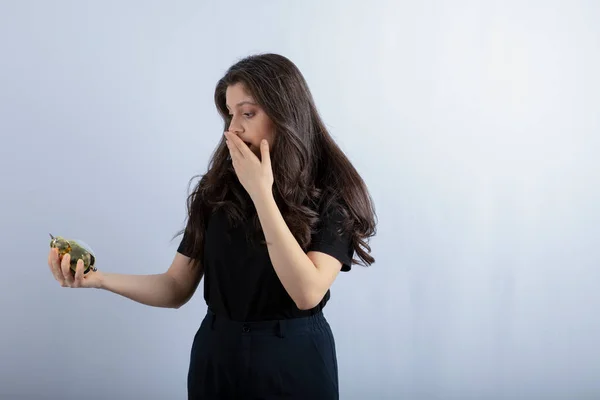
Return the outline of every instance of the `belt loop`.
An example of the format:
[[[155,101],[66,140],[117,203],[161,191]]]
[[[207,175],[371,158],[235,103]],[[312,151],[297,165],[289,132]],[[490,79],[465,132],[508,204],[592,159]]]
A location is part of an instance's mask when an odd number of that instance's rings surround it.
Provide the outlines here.
[[[285,336],[285,320],[279,320],[278,323],[278,335],[280,338],[284,338]]]

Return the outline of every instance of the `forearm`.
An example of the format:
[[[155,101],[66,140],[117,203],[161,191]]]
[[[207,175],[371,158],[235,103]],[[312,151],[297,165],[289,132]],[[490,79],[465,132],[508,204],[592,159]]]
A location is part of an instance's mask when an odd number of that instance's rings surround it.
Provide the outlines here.
[[[319,270],[303,250],[289,229],[271,193],[265,193],[255,200],[256,209],[266,239],[269,255],[275,271],[284,287],[299,308],[310,308],[314,302],[319,300],[326,290],[321,283]]]
[[[181,305],[180,292],[177,283],[172,277],[165,273],[149,275],[132,275],[103,272],[101,282],[99,288],[122,296],[142,304],[150,306],[166,308],[177,308]]]

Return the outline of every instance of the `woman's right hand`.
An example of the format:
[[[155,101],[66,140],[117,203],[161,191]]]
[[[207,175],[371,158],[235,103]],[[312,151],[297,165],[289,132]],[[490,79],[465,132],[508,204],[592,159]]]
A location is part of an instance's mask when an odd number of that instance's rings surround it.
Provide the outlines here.
[[[84,269],[83,260],[78,260],[75,274],[73,276],[70,266],[70,254],[65,254],[62,259],[62,263],[59,257],[57,249],[51,248],[48,257],[48,265],[55,279],[59,282],[62,287],[79,288],[100,288],[102,279],[102,273],[98,271],[89,271],[86,275],[83,274]]]

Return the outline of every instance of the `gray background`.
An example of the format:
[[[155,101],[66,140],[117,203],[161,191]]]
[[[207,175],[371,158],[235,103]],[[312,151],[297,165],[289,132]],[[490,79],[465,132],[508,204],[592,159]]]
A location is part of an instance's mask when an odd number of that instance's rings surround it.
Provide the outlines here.
[[[379,215],[378,236],[371,241],[377,264],[368,270],[358,266],[335,282],[327,313],[337,338],[342,399],[600,399],[599,197],[600,9],[596,1],[477,2],[437,1],[257,1],[253,2],[147,1],[4,1],[0,2],[0,158],[2,275],[0,279],[0,399],[184,399],[190,343],[205,310],[201,289],[182,310],[149,308],[104,291],[59,288],[45,265],[50,233],[86,240],[97,253],[101,270],[134,274],[160,273],[170,265],[178,242],[169,239],[183,225],[188,179],[204,170],[222,131],[212,100],[214,85],[227,67],[243,55],[272,50],[288,56],[303,70],[328,127],[369,184]]]

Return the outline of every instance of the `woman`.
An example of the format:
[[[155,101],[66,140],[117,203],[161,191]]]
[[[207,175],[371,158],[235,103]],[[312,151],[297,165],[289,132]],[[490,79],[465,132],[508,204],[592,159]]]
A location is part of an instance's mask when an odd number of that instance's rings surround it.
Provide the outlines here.
[[[188,378],[189,399],[250,398],[336,399],[339,395],[335,343],[330,327],[322,311],[330,297],[330,287],[340,271],[349,271],[353,263],[369,265],[375,261],[366,240],[375,234],[375,212],[364,182],[328,133],[317,111],[304,78],[295,65],[285,57],[273,53],[247,57],[233,65],[215,87],[215,104],[224,121],[225,129],[208,168],[189,197],[187,224],[172,264],[163,274],[139,276],[108,273],[99,271],[84,274],[81,261],[74,276],[70,273],[68,255],[60,261],[55,252],[50,251],[49,264],[55,277],[63,286],[101,288],[150,306],[179,308],[189,300],[204,276],[204,296],[208,309],[192,344]],[[353,259],[355,252],[360,260]]]

